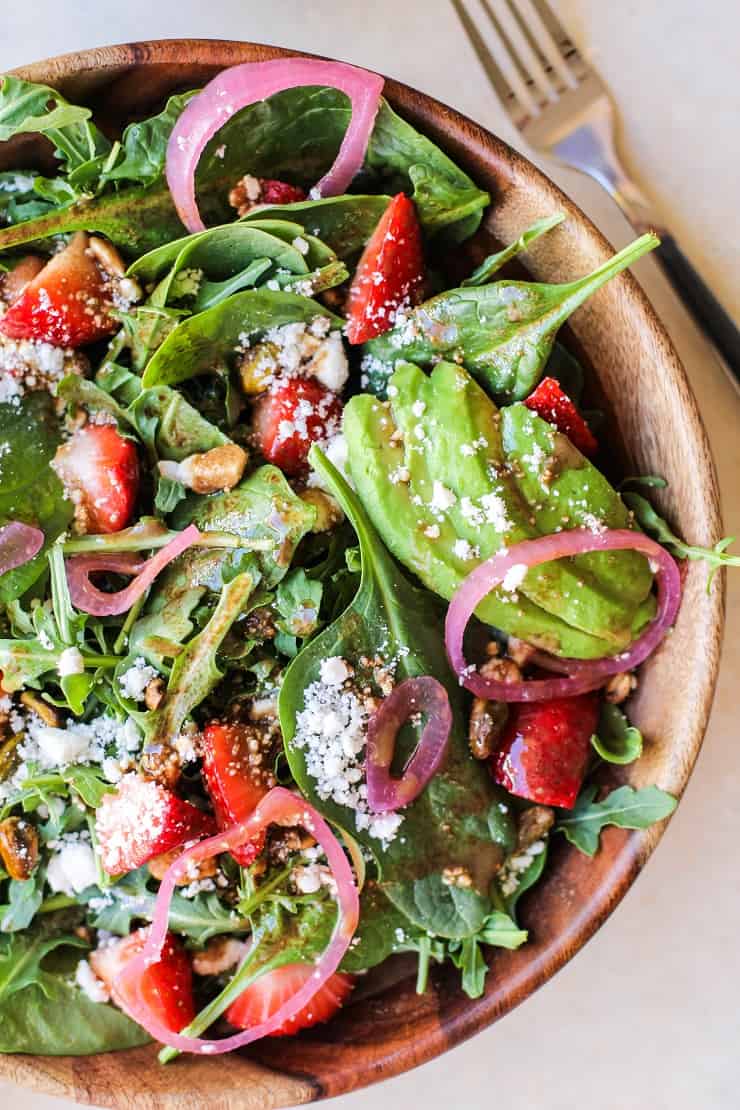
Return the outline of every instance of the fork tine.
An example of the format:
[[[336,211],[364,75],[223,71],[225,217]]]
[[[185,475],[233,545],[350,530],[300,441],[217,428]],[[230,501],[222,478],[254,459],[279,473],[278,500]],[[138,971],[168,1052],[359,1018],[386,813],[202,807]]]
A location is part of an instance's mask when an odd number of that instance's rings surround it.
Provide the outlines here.
[[[521,64],[531,79],[545,98],[555,103],[558,98],[557,92],[550,80],[538,56],[518,21],[516,14],[505,0],[490,0],[491,14],[497,21],[501,30],[518,57]]]
[[[513,97],[517,100],[525,114],[535,117],[540,115],[540,109],[536,99],[519,70],[515,60],[501,36],[490,9],[484,0],[453,0],[454,5],[492,83],[505,102]],[[477,19],[469,13],[471,6],[478,8],[479,15]]]
[[[548,22],[560,41],[570,42],[568,35],[544,0],[512,0],[522,20],[544,56],[566,85],[571,88],[577,88],[578,82],[562,53],[561,49],[547,25]]]

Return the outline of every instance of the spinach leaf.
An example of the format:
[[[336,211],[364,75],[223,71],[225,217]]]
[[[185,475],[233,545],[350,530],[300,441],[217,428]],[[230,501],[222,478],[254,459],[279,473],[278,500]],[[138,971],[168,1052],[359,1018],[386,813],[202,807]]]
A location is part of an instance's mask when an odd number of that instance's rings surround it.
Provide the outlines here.
[[[595,801],[598,786],[592,784],[583,790],[571,812],[563,811],[555,827],[564,833],[568,841],[588,856],[594,856],[598,849],[601,830],[608,825],[631,829],[646,828],[670,815],[676,809],[677,799],[654,785],[636,790],[628,785],[617,788],[601,801]]]
[[[573,525],[593,526],[595,520],[611,528],[630,527],[629,513],[610,483],[560,433],[520,403],[498,410],[482,388],[460,366],[440,361],[429,376],[411,363],[400,363],[390,382],[391,400],[383,405],[370,395],[356,395],[346,404],[343,420],[352,476],[361,501],[383,540],[396,557],[438,595],[450,599],[476,564],[509,544],[556,531],[566,514]],[[485,623],[569,657],[598,658],[627,646],[653,613],[652,577],[647,560],[633,552],[620,552],[606,562],[599,553],[531,568],[515,593],[501,588],[491,592],[475,611]]]
[[[0,443],[4,446],[0,460],[0,524],[15,519],[40,527],[45,532],[46,544],[36,557],[24,565],[6,573],[0,578],[0,602],[6,604],[19,597],[35,582],[46,566],[46,552],[50,544],[64,531],[72,517],[73,506],[65,497],[61,482],[49,465],[60,441],[60,431],[52,399],[48,393],[39,391],[28,394],[16,404],[0,404]]]
[[[90,121],[91,113],[89,109],[70,105],[58,92],[46,86],[30,83],[11,75],[5,75],[0,86],[0,141],[6,141],[19,134],[42,133],[54,144],[56,156],[63,161],[67,172],[78,170],[90,162],[108,154],[112,146],[105,137]]]
[[[275,599],[275,606],[280,616],[276,626],[287,636],[303,639],[313,634],[317,627],[323,591],[323,585],[319,580],[309,578],[304,568],[297,568],[289,573],[277,587]]]
[[[152,458],[180,461],[192,454],[204,452],[231,442],[228,437],[209,421],[177,391],[165,385],[143,390],[126,411],[126,418],[132,423]]]
[[[711,549],[688,544],[674,534],[665,520],[660,516],[647,499],[634,492],[625,491],[622,498],[633,512],[636,520],[642,529],[666,547],[675,557],[706,562],[710,570],[707,583],[708,590],[714,576],[722,566],[740,566],[740,555],[729,554],[725,549],[735,541],[735,537],[727,537],[718,541]],[[657,484],[657,480],[653,478],[653,484]]]
[[[161,385],[175,385],[203,373],[211,372],[218,361],[234,356],[237,348],[268,330],[289,323],[302,321],[309,323],[318,317],[329,318],[334,328],[342,327],[342,321],[317,302],[288,292],[276,292],[260,289],[235,294],[216,306],[186,320],[170,334],[151,359],[142,378],[144,388]]]
[[[341,260],[352,261],[358,256],[375,229],[390,200],[389,196],[369,194],[365,195],[346,194],[335,197],[295,202],[284,205],[260,206],[242,218],[242,222],[249,224],[262,224],[268,220],[295,220],[299,228],[297,234],[311,234],[326,244]]]
[[[174,124],[188,102],[196,93],[189,92],[171,96],[163,110],[151,118],[129,124],[124,131],[120,145],[120,154],[115,163],[102,174],[102,181],[132,181],[144,185],[152,185],[160,179],[164,172],[167,144]]]
[[[146,1043],[149,1038],[143,1030],[112,1005],[92,1003],[84,993],[70,982],[74,972],[74,961],[67,960],[53,970],[44,968],[48,957],[56,958],[67,950],[85,948],[85,942],[72,935],[49,936],[39,930],[30,933],[0,935],[0,1053],[26,1052],[38,1055],[83,1055],[128,1048]]]
[[[467,279],[461,282],[462,287],[483,285],[490,281],[491,277],[497,272],[509,261],[520,253],[527,250],[530,245],[543,234],[555,227],[565,219],[565,213],[558,213],[537,221],[508,246],[497,252],[488,256]]]
[[[500,796],[482,767],[470,757],[463,728],[459,689],[451,678],[444,655],[440,615],[431,596],[407,583],[378,539],[363,508],[351,489],[318,449],[312,449],[312,463],[342,507],[357,534],[363,559],[360,589],[351,605],[334,623],[309,642],[287,669],[280,694],[279,709],[287,757],[294,777],[304,794],[334,823],[350,832],[375,856],[380,873],[379,888],[415,925],[437,935],[459,938],[477,932],[489,912],[488,886],[503,853],[488,837],[486,815]],[[304,708],[306,689],[319,678],[322,660],[336,655],[355,663],[364,655],[397,661],[396,678],[431,673],[446,685],[456,718],[445,764],[416,801],[405,810],[399,834],[387,845],[356,827],[354,811],[322,797],[307,769],[306,754],[297,741],[297,716]],[[408,727],[399,738],[399,759],[409,755],[418,738],[418,728]],[[446,869],[458,867],[471,878],[470,886],[448,885]],[[484,819],[477,824],[469,819],[478,816]]]
[[[405,319],[391,330],[364,344],[364,350],[371,359],[391,366],[402,357],[423,365],[447,356],[462,363],[495,397],[510,401],[523,399],[537,383],[552,350],[556,332],[572,313],[609,280],[659,244],[656,235],[648,234],[638,239],[586,277],[559,285],[504,280],[487,285],[449,290],[434,297],[408,313]]]
[[[44,199],[36,190],[35,185],[40,179],[37,173],[30,171],[15,172],[11,171],[0,172],[0,223],[13,224],[32,219],[45,214],[56,205],[54,201]],[[3,263],[1,269],[7,269]]]
[[[126,410],[119,405],[113,396],[90,380],[84,378],[77,374],[68,374],[59,383],[57,390],[57,396],[67,404],[79,405],[89,412],[106,412],[114,416],[125,432],[135,425]]]
[[[622,765],[632,763],[642,755],[643,739],[640,730],[630,725],[627,718],[617,705],[604,702],[601,708],[598,731],[591,739],[592,746],[600,757],[610,763]]]
[[[8,904],[0,907],[0,930],[5,933],[11,933],[26,929],[31,923],[43,901],[43,878],[37,871],[36,875],[26,880],[9,880],[7,890]]]

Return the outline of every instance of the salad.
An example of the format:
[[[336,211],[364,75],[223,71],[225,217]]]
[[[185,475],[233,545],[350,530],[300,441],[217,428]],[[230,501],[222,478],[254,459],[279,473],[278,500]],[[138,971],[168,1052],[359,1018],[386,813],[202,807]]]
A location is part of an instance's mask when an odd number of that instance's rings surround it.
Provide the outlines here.
[[[586,298],[658,243],[647,233],[591,274],[557,286],[519,280],[509,264],[564,217],[547,213],[513,243],[483,258],[475,234],[491,200],[466,173],[390,108],[379,76],[342,64],[292,58],[236,66],[113,138],[56,91],[7,75],[0,86],[0,141],[40,132],[55,154],[53,175],[21,169],[0,176],[0,1051],[83,1055],[159,1040],[163,1062],[184,1051],[215,1054],[331,1020],[369,970],[402,952],[417,955],[419,992],[436,964],[453,963],[470,998],[482,994],[493,948],[527,944],[517,902],[542,876],[555,837],[592,856],[604,825],[639,829],[672,813],[676,801],[656,786],[602,788],[598,769],[639,759],[643,739],[624,711],[640,666],[671,629],[681,600],[680,558],[731,564],[724,540],[711,552],[685,545],[649,504],[656,476],[613,482],[608,426],[583,407],[584,372],[557,332]]]

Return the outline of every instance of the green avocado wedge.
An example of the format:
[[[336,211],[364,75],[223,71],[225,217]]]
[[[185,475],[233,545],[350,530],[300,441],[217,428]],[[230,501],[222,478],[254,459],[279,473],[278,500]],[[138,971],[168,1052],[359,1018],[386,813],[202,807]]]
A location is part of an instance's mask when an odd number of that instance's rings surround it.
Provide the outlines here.
[[[401,363],[389,383],[389,401],[384,403],[369,395],[356,396],[346,406],[344,419],[351,473],[358,495],[385,544],[429,589],[449,600],[472,569],[503,546],[568,527],[630,528],[630,513],[606,479],[559,432],[520,403],[499,410],[467,372],[456,364],[440,362],[429,377],[413,364]],[[487,623],[560,655],[578,658],[598,658],[624,649],[652,617],[655,605],[651,592],[652,576],[647,561],[637,553],[620,551],[587,555],[530,569],[518,590],[495,589],[479,606],[476,614]]]
[[[553,348],[556,333],[572,313],[609,280],[658,245],[659,239],[651,233],[642,236],[584,278],[563,284],[549,284],[507,280],[445,291],[415,308],[394,328],[363,345],[371,369],[385,364],[390,372],[398,359],[407,359],[423,365],[448,356],[461,363],[501,402],[524,399],[538,382]]]

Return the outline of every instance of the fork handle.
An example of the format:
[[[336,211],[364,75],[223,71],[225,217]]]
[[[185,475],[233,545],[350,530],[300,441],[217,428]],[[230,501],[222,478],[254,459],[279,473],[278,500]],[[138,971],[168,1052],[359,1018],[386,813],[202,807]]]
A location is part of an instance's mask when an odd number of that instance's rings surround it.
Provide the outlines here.
[[[661,243],[654,253],[660,263],[667,277],[696,322],[720,353],[737,382],[740,383],[740,331],[730,316],[680,248],[674,237],[669,232],[659,231]]]

